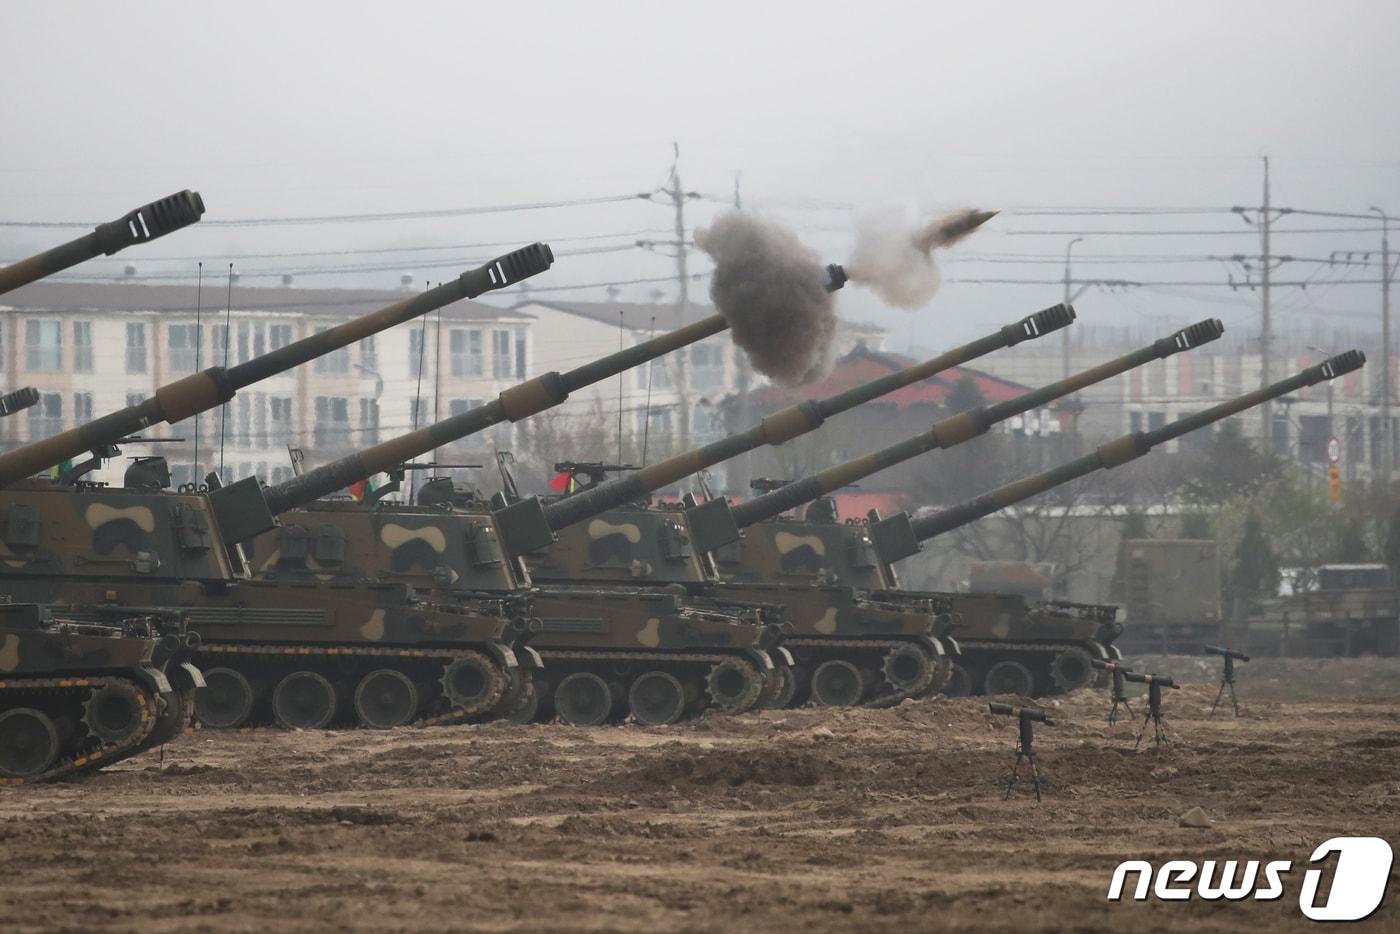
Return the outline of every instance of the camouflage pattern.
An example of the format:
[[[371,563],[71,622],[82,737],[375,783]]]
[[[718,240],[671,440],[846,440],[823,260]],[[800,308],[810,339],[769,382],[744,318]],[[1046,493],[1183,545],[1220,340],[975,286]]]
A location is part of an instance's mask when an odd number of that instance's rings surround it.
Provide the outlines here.
[[[454,509],[381,503],[373,507],[347,502],[320,502],[282,514],[282,527],[244,544],[254,576],[268,582],[410,581],[438,604],[471,603],[487,592],[530,604],[529,648],[543,660],[531,690],[539,694],[537,716],[547,715],[554,704],[550,692],[569,674],[580,672],[604,673],[622,698],[628,696],[635,677],[661,669],[692,685],[692,709],[703,705],[704,683],[714,665],[729,657],[765,677],[774,667],[770,655],[777,633],[754,614],[743,616],[717,608],[698,607],[676,595],[639,589],[591,586],[581,582],[535,587],[525,561],[503,553],[492,513],[469,496]],[[612,715],[625,712],[622,700]]]
[[[121,626],[104,626],[56,618],[46,609],[33,604],[0,603],[0,784],[51,780],[93,770],[135,754],[148,747],[162,711],[177,702],[170,682],[153,660],[157,642],[146,620],[130,619]]]

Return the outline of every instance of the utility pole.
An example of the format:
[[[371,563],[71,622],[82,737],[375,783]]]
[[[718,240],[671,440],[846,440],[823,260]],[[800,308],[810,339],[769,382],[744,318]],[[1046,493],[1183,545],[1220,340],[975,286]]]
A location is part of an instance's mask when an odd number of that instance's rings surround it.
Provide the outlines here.
[[[1263,156],[1264,170],[1263,199],[1261,218],[1261,387],[1270,385],[1272,340],[1270,294],[1271,259],[1270,252],[1270,241],[1271,227],[1269,161],[1268,156]],[[1264,423],[1263,434],[1263,451],[1267,454],[1273,450],[1272,404],[1267,400],[1262,407],[1261,415]]]
[[[698,197],[697,193],[684,191],[679,173],[679,143],[673,143],[674,156],[669,179],[669,188],[662,189],[662,193],[671,197],[675,212],[675,238],[678,285],[678,326],[685,326],[688,309],[688,282],[686,232],[684,216],[684,205],[687,198]],[[676,390],[678,403],[677,410],[680,422],[678,440],[680,450],[689,450],[691,406],[688,379],[690,349],[683,348],[676,356]]]
[[[1072,291],[1071,254],[1074,245],[1083,241],[1084,237],[1076,237],[1067,244],[1065,255],[1064,280],[1064,302],[1067,306],[1072,303],[1077,294]],[[1063,328],[1061,342],[1062,368],[1062,378],[1068,378],[1071,374],[1070,347],[1069,328]]]
[[[1382,360],[1380,372],[1381,444],[1381,462],[1385,482],[1389,485],[1394,469],[1394,445],[1391,412],[1392,385],[1391,364],[1390,302],[1389,297],[1392,276],[1388,239],[1388,214],[1373,205],[1369,210],[1380,215],[1382,219],[1382,252],[1381,275],[1382,309]]]

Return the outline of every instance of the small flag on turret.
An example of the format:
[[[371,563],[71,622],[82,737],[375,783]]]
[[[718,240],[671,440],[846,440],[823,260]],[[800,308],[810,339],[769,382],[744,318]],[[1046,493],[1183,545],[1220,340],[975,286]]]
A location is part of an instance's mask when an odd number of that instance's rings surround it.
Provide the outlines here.
[[[371,477],[366,479],[353,483],[348,487],[351,497],[357,502],[365,501],[364,500],[368,494],[374,492],[377,488]]]
[[[549,486],[557,492],[573,492],[573,474],[567,471],[563,471],[553,477],[549,482]]]

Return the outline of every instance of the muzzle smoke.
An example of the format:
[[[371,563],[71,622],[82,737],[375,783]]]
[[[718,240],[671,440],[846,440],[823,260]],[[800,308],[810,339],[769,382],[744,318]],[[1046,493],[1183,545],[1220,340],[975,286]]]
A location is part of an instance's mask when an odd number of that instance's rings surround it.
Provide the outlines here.
[[[820,257],[787,230],[771,222],[741,211],[729,211],[719,216],[710,227],[695,230],[695,242],[715,263],[709,295],[729,323],[734,342],[747,353],[755,367],[778,383],[791,386],[804,384],[824,375],[830,364],[831,346],[836,324],[834,299],[825,286],[827,275]]]
[[[942,279],[932,254],[934,249],[949,246],[967,236],[997,213],[967,209],[926,222],[919,223],[904,209],[883,209],[859,213],[855,219],[857,242],[845,269],[851,280],[871,289],[888,304],[905,309],[915,309],[926,305],[938,290]]]

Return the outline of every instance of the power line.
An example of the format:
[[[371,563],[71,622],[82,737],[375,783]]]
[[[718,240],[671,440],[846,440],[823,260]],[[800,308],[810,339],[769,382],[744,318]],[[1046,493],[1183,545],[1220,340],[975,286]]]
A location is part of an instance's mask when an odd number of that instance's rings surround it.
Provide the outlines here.
[[[294,216],[204,220],[194,228],[302,225],[424,219],[515,212],[553,208],[583,206],[651,199],[651,193],[647,192],[564,200],[412,211],[328,215]],[[47,221],[0,221],[0,227],[39,228],[60,228],[93,227],[102,222],[86,221],[51,222]]]

